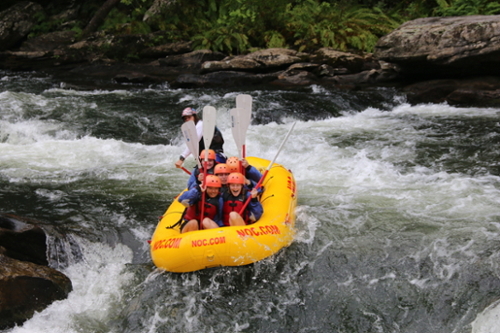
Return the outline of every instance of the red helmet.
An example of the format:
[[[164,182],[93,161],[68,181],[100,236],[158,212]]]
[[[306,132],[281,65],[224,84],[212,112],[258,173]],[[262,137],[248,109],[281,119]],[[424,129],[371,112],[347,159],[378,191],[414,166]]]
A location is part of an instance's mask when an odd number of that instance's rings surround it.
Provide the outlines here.
[[[228,177],[228,181],[227,179],[228,184],[242,184],[242,186],[245,182],[245,178],[242,174],[238,172],[233,172],[235,173],[231,173]]]
[[[208,159],[215,160],[216,158],[216,154],[214,150],[210,149],[208,151]],[[200,158],[203,159],[205,159],[205,151],[207,150],[202,150],[201,155],[200,153]]]
[[[226,162],[227,165],[230,173],[236,172],[240,172],[240,162],[238,158],[233,156],[234,157],[229,157]]]
[[[206,178],[206,187],[215,187],[219,188],[222,186],[219,177],[214,175],[207,175]]]
[[[229,174],[230,172],[228,167],[227,164],[223,163],[220,163],[215,166],[214,173],[215,175],[222,174]]]
[[[197,113],[196,109],[190,108],[192,107],[189,107],[185,108],[182,112],[181,117],[190,116],[196,115]]]

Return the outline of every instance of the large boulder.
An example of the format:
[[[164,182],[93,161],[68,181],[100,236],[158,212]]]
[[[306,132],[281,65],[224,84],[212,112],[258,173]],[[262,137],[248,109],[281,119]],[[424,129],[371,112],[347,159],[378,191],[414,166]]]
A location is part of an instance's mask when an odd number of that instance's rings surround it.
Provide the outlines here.
[[[211,61],[204,62],[202,66],[202,73],[206,73],[220,71],[248,71],[256,73],[263,73],[285,69],[292,64],[300,62],[306,59],[308,55],[298,52],[294,50],[278,48],[271,48],[254,52],[247,55],[243,55],[231,57],[227,57],[221,60]]]
[[[156,58],[165,57],[169,55],[187,53],[192,51],[192,42],[182,41],[179,42],[169,43],[156,46],[148,47],[140,51],[139,54],[140,57],[149,58]]]
[[[40,35],[36,37],[29,39],[22,43],[20,50],[21,51],[29,52],[52,51],[57,48],[61,48],[73,44],[76,40],[76,33],[73,31],[67,30],[69,31],[58,31]]]
[[[31,224],[21,221],[21,218],[6,214],[0,214],[0,244],[4,249],[4,254],[12,258],[19,260],[26,261],[41,265],[49,265],[46,256],[47,249],[46,242],[46,235],[42,228],[35,224]]]
[[[415,80],[419,79],[453,77],[463,77],[473,75],[500,75],[500,15],[495,16],[479,16],[445,17],[441,18],[435,17],[417,19],[406,23],[387,35],[381,38],[375,46],[375,58],[400,65],[402,73],[406,78]]]
[[[226,56],[220,52],[216,52],[209,50],[198,50],[186,53],[177,55],[170,55],[158,60],[161,66],[176,67],[181,67],[198,69],[201,68],[202,64],[207,61],[221,60]]]
[[[271,69],[275,70],[284,69],[293,64],[299,62],[306,60],[305,58],[305,54],[302,54],[294,50],[289,49],[277,48],[266,49],[257,51],[250,54],[247,57],[261,64],[262,67],[266,69]]]
[[[24,1],[17,3],[5,11],[0,12],[0,51],[7,50],[20,43],[28,35],[32,28],[36,23],[37,14],[44,12],[42,6],[33,2]]]
[[[256,74],[244,72],[230,71],[221,71],[217,72],[202,75],[190,74],[183,74],[178,76],[176,80],[171,83],[172,87],[177,88],[187,88],[208,87],[212,87],[216,86],[220,87],[227,86],[248,86],[253,85],[266,84],[275,80],[278,78],[279,73],[260,74]]]
[[[477,77],[465,79],[443,79],[423,81],[408,85],[404,89],[407,95],[407,99],[411,104],[430,103],[441,103],[445,102],[451,105],[460,106],[471,106],[498,107],[500,104],[500,77],[486,76],[484,77]]]
[[[48,266],[46,239],[46,233],[33,221],[6,214],[0,214],[0,329],[4,329],[21,323],[28,319],[37,311],[41,311],[54,301],[66,298],[72,289],[72,284],[69,278],[62,273]]]
[[[346,74],[356,73],[361,71],[363,67],[366,62],[364,57],[351,53],[344,52],[333,49],[333,48],[326,47],[318,50],[311,56],[311,61],[316,63],[328,65],[335,69],[340,70],[340,68],[347,70]]]
[[[60,300],[66,298],[72,289],[72,284],[68,277],[56,270],[46,266],[38,265],[33,263],[16,260],[0,254],[0,329],[4,329],[21,323],[30,318],[37,311],[41,311],[50,304],[56,300]]]

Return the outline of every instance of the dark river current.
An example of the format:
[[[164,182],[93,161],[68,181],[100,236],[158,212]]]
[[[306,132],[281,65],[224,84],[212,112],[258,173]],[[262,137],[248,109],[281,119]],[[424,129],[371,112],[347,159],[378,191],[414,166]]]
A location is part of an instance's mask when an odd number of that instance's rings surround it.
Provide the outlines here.
[[[74,289],[67,299],[56,302],[20,327],[4,331],[9,333],[128,332],[316,332],[487,333],[500,331],[500,109],[458,108],[440,104],[410,106],[395,90],[384,88],[350,92],[314,86],[296,90],[216,89],[172,89],[165,85],[149,86],[77,85],[39,74],[0,72],[0,211],[33,218],[43,222],[51,236],[49,241],[51,266],[62,271],[72,280]],[[297,234],[292,245],[269,258],[249,266],[211,269],[192,273],[178,274],[156,270],[150,259],[148,242],[159,218],[186,183],[187,175],[173,166],[184,147],[180,132],[180,113],[187,105],[200,109],[209,104],[217,109],[217,124],[225,137],[225,149],[228,156],[237,155],[229,119],[229,109],[235,108],[235,96],[242,93],[253,96],[253,120],[247,134],[247,155],[272,159],[293,121],[297,123],[277,161],[293,171],[298,185]],[[185,161],[188,168],[195,166],[192,156]]]

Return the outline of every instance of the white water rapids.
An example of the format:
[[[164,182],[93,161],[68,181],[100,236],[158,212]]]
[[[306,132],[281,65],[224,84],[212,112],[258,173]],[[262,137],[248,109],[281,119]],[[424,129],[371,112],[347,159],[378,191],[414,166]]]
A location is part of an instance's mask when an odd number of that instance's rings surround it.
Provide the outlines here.
[[[361,112],[345,109],[339,117],[305,120],[291,110],[278,121],[251,125],[247,134],[247,154],[272,159],[293,121],[297,125],[276,161],[293,171],[298,184],[297,235],[294,244],[274,257],[252,267],[180,275],[158,272],[150,263],[147,242],[160,216],[188,178],[173,165],[182,149],[178,124],[168,119],[162,127],[155,121],[167,116],[161,108],[157,114],[141,114],[148,101],[176,95],[176,103],[214,104],[218,111],[218,125],[224,134],[228,156],[237,154],[229,126],[228,110],[239,92],[198,92],[152,88],[141,90],[86,91],[40,86],[27,92],[14,90],[6,75],[0,101],[0,211],[22,215],[50,222],[65,230],[69,241],[61,247],[51,246],[51,262],[72,280],[74,289],[67,299],[56,302],[21,326],[5,331],[14,333],[125,332],[223,332],[281,331],[394,332],[500,332],[500,185],[498,148],[488,142],[497,142],[500,131],[500,109],[457,108],[446,105],[410,105],[400,102],[388,111],[366,106]],[[256,104],[281,109],[279,92],[252,92]],[[335,94],[318,87],[307,93],[320,101]],[[144,143],[150,136],[171,138],[171,143]],[[139,129],[137,142],[124,136],[132,128]],[[59,251],[71,252],[71,243],[79,249],[63,256]],[[191,157],[186,165],[195,165]]]

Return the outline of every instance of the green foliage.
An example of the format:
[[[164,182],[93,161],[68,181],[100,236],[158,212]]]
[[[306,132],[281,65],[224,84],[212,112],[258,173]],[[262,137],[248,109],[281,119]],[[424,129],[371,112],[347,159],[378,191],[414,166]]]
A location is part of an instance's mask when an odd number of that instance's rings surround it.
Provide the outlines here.
[[[134,6],[135,8],[140,7],[144,6],[142,5],[148,3],[148,0],[121,0],[120,2],[125,5],[130,6],[134,4]]]
[[[213,28],[204,33],[197,34],[193,38],[195,45],[195,49],[212,49],[210,50],[225,52],[231,54],[235,51],[241,53],[247,50],[250,45],[247,36],[228,27],[221,26]]]
[[[271,31],[266,31],[263,35],[263,36],[265,43],[265,47],[268,48],[286,48],[287,46],[286,40],[284,36],[280,33],[278,31],[270,30]]]
[[[298,47],[300,51],[310,51],[322,47],[330,47],[345,51],[346,50],[352,48],[363,51],[371,51],[380,36],[389,32],[398,26],[400,22],[390,18],[383,13],[378,9],[371,9],[354,6],[342,6],[314,0],[305,0],[299,5],[293,7],[289,6],[287,13],[290,19],[287,23],[288,29],[295,32],[294,37],[295,41],[294,44]]]
[[[144,34],[152,32],[161,31],[151,43],[156,45],[174,41],[193,41],[195,49],[209,49],[230,54],[243,54],[256,49],[279,47],[290,47],[302,51],[310,52],[322,47],[330,47],[340,50],[356,50],[370,52],[380,37],[388,33],[405,21],[421,17],[436,16],[489,15],[500,14],[500,2],[491,0],[332,0],[327,1],[321,0],[191,0],[187,1],[175,0],[170,1],[161,14],[148,18],[147,23],[143,21],[144,15],[155,0],[122,0],[110,12],[100,29],[113,34]],[[56,18],[59,13],[37,14],[37,23],[31,32],[30,37],[64,28],[73,30],[78,34],[103,3],[102,0],[91,0],[82,2],[79,13],[81,17],[68,23]],[[131,61],[136,55],[129,55]]]
[[[434,15],[441,16],[457,16],[480,15],[493,15],[500,14],[500,5],[497,1],[485,0],[436,0],[438,7],[434,11]]]
[[[125,11],[121,11],[117,8],[113,8],[108,15],[100,30],[103,30],[118,34],[146,34],[151,32],[150,27],[140,19],[144,13],[136,8],[130,13]],[[143,8],[144,12],[147,9]]]
[[[288,1],[276,0],[271,3],[261,0],[194,0],[189,2],[178,3],[174,6],[169,6],[169,13],[164,15],[162,20],[157,20],[159,28],[179,31],[188,39],[193,41],[196,49],[209,49],[231,54],[248,52],[251,48],[287,47],[291,45],[302,51],[308,51],[327,46],[345,50],[352,48],[365,51],[371,51],[379,37],[398,26],[401,22],[390,18],[379,10],[350,5],[343,6],[316,0]]]
[[[201,15],[200,19],[194,23],[194,27],[198,29],[192,39],[196,49],[209,49],[224,52],[231,54],[235,53],[243,53],[250,47],[249,36],[252,32],[251,28],[256,18],[256,12],[251,8],[245,4],[244,0],[230,1],[224,1],[208,0],[205,4],[205,11]]]
[[[410,1],[404,2],[399,5],[391,10],[391,13],[394,13],[404,19],[400,21],[405,21],[412,20],[418,18],[427,17],[431,15],[433,8],[427,0],[417,0],[415,1]]]
[[[30,38],[46,33],[53,31],[62,23],[61,20],[51,20],[42,12],[38,12],[36,13],[35,13],[34,17],[37,23],[35,25],[31,30],[28,36],[28,38]]]

